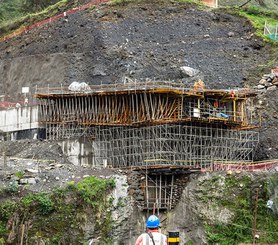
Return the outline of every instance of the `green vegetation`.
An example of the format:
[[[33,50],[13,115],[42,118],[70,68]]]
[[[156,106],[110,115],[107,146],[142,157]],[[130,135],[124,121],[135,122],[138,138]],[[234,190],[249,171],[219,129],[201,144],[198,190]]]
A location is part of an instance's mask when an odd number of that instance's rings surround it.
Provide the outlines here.
[[[24,172],[20,171],[17,171],[15,174],[16,177],[21,178],[24,176]]]
[[[126,5],[130,3],[142,4],[143,3],[150,3],[150,1],[146,0],[112,0],[111,3],[113,5]],[[201,2],[201,0],[173,0],[173,2],[188,3],[200,4]],[[159,3],[169,3],[169,1],[165,0],[153,0],[152,3],[158,2]]]
[[[37,210],[39,211],[41,215],[46,215],[50,213],[53,209],[54,208],[54,204],[51,199],[50,195],[47,193],[38,193],[34,194],[29,194],[22,199],[21,202],[24,208],[28,208],[30,212],[31,211],[36,212]]]
[[[60,0],[23,0],[22,3],[21,9],[26,12],[28,13],[33,12],[41,11],[47,7],[54,4],[58,2]]]
[[[24,15],[21,8],[22,4],[22,0],[2,0],[4,1],[0,2],[0,19],[1,21],[5,21],[13,19],[18,18]]]
[[[56,3],[45,8],[46,4],[37,5],[33,8],[27,8],[22,5],[16,4],[17,1],[22,2],[19,0],[4,0],[4,2],[0,4],[0,32],[2,35],[10,33],[18,29],[22,26],[26,26],[47,18],[55,15],[69,8],[69,6],[74,6],[70,0],[50,1],[51,2],[56,2]],[[9,2],[9,6],[14,6],[14,8],[10,9],[7,6],[6,2]],[[40,9],[40,12],[33,12]]]
[[[20,224],[33,224],[30,226],[26,225],[26,234],[28,234],[28,241],[32,244],[42,240],[47,244],[79,244],[84,242],[85,233],[88,228],[86,226],[88,222],[93,224],[93,229],[105,242],[112,228],[111,208],[112,200],[106,197],[115,185],[113,180],[102,180],[92,176],[84,179],[78,183],[69,182],[66,188],[59,188],[50,193],[28,193],[16,202],[9,201],[1,203],[0,208],[0,240],[7,241],[7,237],[11,230],[5,228],[9,220],[13,222],[15,231],[14,243],[20,242]]]
[[[256,35],[268,42],[270,42],[278,46],[277,42],[274,41],[270,38],[264,35],[264,31],[265,21],[268,24],[274,25],[278,25],[278,12],[267,11],[263,10],[258,7],[250,6],[252,7],[247,8],[242,11],[239,12],[240,15],[246,17],[251,23],[256,30]]]
[[[0,3],[0,20],[4,21],[5,22],[14,20],[26,15],[27,14],[36,12],[41,11],[49,6],[54,4],[58,2],[58,0],[2,0]]]
[[[7,193],[12,193],[10,194],[14,193],[17,193],[19,189],[18,182],[14,180],[10,182],[7,188],[3,190],[3,191]]]
[[[256,211],[257,234],[259,234],[259,239],[256,240],[257,243],[275,243],[278,239],[278,215],[272,212],[266,205],[267,201],[270,197],[269,189],[275,188],[265,180],[260,180],[255,183],[247,176],[240,178],[232,175],[225,178],[225,186],[224,191],[225,195],[221,195],[221,199],[214,195],[212,202],[222,208],[226,208],[233,212],[234,217],[229,224],[220,224],[222,223],[213,224],[208,222],[205,226],[209,244],[224,244],[252,243],[253,236],[252,231],[255,214]],[[258,191],[258,198],[257,209],[256,206],[256,197]],[[273,176],[277,181],[277,176]]]
[[[278,41],[276,41],[265,35],[264,34],[264,30],[265,22],[267,22],[267,24],[274,25],[278,25],[278,12],[276,11],[271,11],[256,7],[248,7],[238,13],[242,16],[248,19],[252,25],[256,30],[256,35],[261,38],[267,43],[270,43],[272,46],[272,55],[269,59],[267,63],[261,65],[261,70],[256,70],[260,73],[267,73],[271,69],[277,65],[278,58]]]
[[[94,208],[99,205],[98,204],[100,200],[98,200],[102,197],[103,198],[105,197],[101,194],[104,193],[107,189],[108,188],[112,188],[116,187],[114,181],[110,180],[109,180],[105,182],[99,179],[95,178],[87,178],[83,180],[85,181],[80,182],[75,186],[77,191],[82,198],[85,202],[91,204]]]
[[[278,10],[278,4],[274,2],[277,0],[250,0],[247,5],[244,5],[247,7],[252,6],[259,7],[262,9]],[[238,7],[243,5],[249,0],[221,0],[220,2],[219,0],[219,5],[222,6],[227,6]]]
[[[203,2],[200,0],[175,0],[176,2],[185,3],[191,3],[200,4]]]
[[[6,227],[6,223],[13,213],[15,211],[16,207],[16,203],[12,201],[5,201],[0,203],[0,245],[1,243],[1,237],[3,237],[7,232]]]

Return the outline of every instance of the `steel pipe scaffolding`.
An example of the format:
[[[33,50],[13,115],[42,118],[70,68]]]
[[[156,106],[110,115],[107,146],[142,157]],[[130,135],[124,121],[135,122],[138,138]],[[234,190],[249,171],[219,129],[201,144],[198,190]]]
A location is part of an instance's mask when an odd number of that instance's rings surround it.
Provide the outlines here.
[[[49,90],[45,93],[36,93],[39,103],[39,122],[46,127],[47,139],[55,140],[71,138],[88,137],[94,140],[94,155],[95,161],[105,161],[112,166],[117,168],[134,167],[141,167],[159,165],[172,165],[208,168],[212,167],[214,161],[233,162],[239,162],[252,161],[254,148],[258,142],[258,133],[246,130],[254,127],[249,123],[253,112],[247,110],[248,99],[257,95],[253,92],[244,90],[233,91],[223,90],[191,90],[175,84],[144,83],[146,84],[126,84],[118,86],[91,87],[88,91],[73,92],[62,88]]]
[[[205,127],[190,125],[163,124],[163,125],[136,128],[126,127],[103,127],[97,126],[93,127],[90,134],[94,139],[95,149],[94,160],[97,164],[105,161],[111,166],[117,168],[128,168],[137,167],[142,168],[153,166],[182,166],[194,168],[211,169],[215,161],[224,163],[239,162],[247,162],[253,160],[253,153],[258,141],[258,133],[251,131],[241,131],[209,126]]]

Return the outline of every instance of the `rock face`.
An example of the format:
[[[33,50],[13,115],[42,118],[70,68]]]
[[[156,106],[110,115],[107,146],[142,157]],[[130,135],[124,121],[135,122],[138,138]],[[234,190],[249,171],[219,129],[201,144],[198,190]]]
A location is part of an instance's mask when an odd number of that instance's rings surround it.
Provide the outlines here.
[[[179,230],[181,239],[181,244],[224,244],[232,244],[241,240],[240,236],[234,233],[231,238],[226,237],[221,243],[221,234],[224,234],[224,226],[231,230],[237,225],[237,220],[243,218],[243,214],[248,215],[250,224],[252,227],[253,209],[256,197],[256,190],[258,190],[258,197],[262,205],[259,210],[264,210],[269,198],[273,201],[275,195],[277,198],[278,178],[277,172],[274,172],[264,173],[231,172],[230,174],[222,173],[205,173],[198,175],[191,175],[190,180],[184,190],[179,203],[172,211],[167,214],[167,230]],[[271,193],[266,199],[263,198],[264,192],[263,188]],[[275,215],[262,214],[271,220],[276,219]],[[208,234],[216,231],[212,228],[219,226],[218,235],[215,232],[212,236]],[[276,201],[277,209],[278,207],[278,202]],[[271,240],[275,241],[274,236]],[[246,224],[247,220],[242,222]],[[265,239],[268,239],[266,234]],[[217,240],[217,235],[220,240]]]
[[[152,211],[147,212],[142,210],[142,197],[144,200],[144,194],[140,188],[140,184],[143,176],[137,172],[111,169],[94,169],[87,167],[76,166],[69,163],[64,163],[63,158],[57,158],[55,163],[46,161],[40,162],[32,159],[8,158],[7,164],[5,168],[0,157],[0,189],[7,192],[0,192],[0,205],[9,199],[8,193],[12,193],[11,197],[13,201],[22,199],[27,193],[51,192],[57,188],[63,188],[73,183],[81,182],[91,176],[96,176],[101,180],[115,179],[115,188],[108,194],[106,204],[109,204],[107,209],[100,208],[101,212],[98,217],[101,220],[109,214],[112,214],[105,229],[110,229],[109,235],[115,245],[130,245],[135,244],[136,239],[145,229],[145,223],[148,216]],[[166,234],[171,230],[179,230],[182,243],[211,244],[207,226],[213,227],[220,223],[223,227],[234,227],[230,224],[239,219],[236,212],[240,205],[252,214],[252,208],[245,203],[253,204],[255,190],[260,187],[260,203],[267,203],[267,199],[276,200],[278,186],[277,169],[273,172],[261,173],[207,173],[187,175],[178,177],[173,192],[173,196],[175,207],[171,210],[162,210],[158,213],[162,227],[162,232]],[[83,209],[78,198],[68,195],[60,200],[63,207],[70,202],[78,205],[78,213],[69,222],[78,222],[77,230],[72,225],[70,236],[74,237],[82,229],[82,235],[79,239],[93,242],[93,244],[101,244],[98,224],[95,220],[94,212],[85,205]],[[54,144],[47,142],[42,142],[41,147],[47,150],[47,146]],[[278,212],[278,203],[272,203],[272,209]],[[29,232],[31,244],[35,244],[36,239]],[[68,237],[68,231],[60,231],[59,235]],[[272,188],[268,189],[268,180],[274,180]],[[13,142],[19,150],[21,142]],[[75,215],[73,211],[66,215]],[[35,225],[32,234],[36,234]],[[47,218],[43,215],[42,222]],[[52,222],[60,221],[53,218]],[[44,239],[50,239],[45,234]],[[13,154],[20,154],[18,150]],[[54,212],[51,217],[56,217]],[[14,148],[11,142],[10,148]],[[60,212],[63,208],[57,208]],[[55,149],[52,145],[54,154]],[[53,193],[60,193],[55,191]]]
[[[254,106],[255,107],[254,114],[254,123],[260,126],[259,128],[260,134],[260,141],[255,154],[255,160],[260,160],[268,158],[271,159],[276,159],[278,156],[277,135],[278,129],[278,102],[277,98],[278,94],[278,73],[271,73],[269,74],[265,74],[254,88],[258,88],[258,95],[255,101]]]

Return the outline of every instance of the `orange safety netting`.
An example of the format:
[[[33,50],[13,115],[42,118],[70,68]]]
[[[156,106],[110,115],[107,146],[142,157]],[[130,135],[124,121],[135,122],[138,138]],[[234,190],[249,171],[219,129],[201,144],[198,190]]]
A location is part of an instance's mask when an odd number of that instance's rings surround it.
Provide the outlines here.
[[[271,162],[253,163],[232,164],[228,164],[214,163],[214,167],[213,170],[216,171],[229,171],[227,170],[235,171],[239,170],[240,171],[266,171],[275,168],[277,165],[278,167],[278,161],[275,161]]]

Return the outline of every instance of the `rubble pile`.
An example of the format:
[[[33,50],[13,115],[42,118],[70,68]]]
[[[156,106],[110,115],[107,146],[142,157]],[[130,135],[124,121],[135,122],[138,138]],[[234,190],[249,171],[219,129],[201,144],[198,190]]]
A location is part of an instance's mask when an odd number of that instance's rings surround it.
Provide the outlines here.
[[[258,83],[257,88],[261,91],[272,91],[277,89],[278,85],[278,73],[271,73],[269,74],[265,74],[259,82],[259,85]]]

